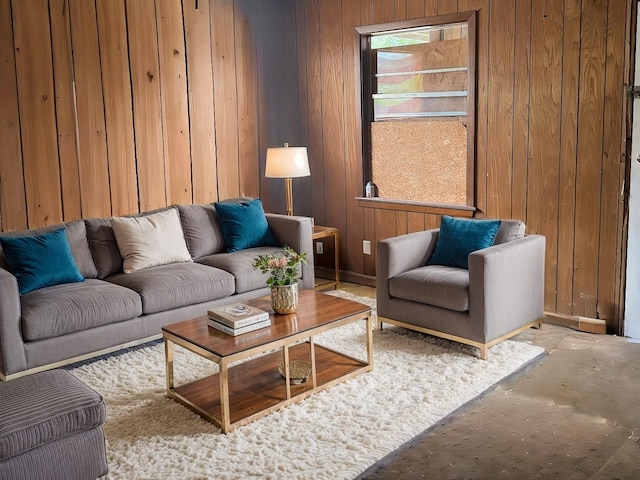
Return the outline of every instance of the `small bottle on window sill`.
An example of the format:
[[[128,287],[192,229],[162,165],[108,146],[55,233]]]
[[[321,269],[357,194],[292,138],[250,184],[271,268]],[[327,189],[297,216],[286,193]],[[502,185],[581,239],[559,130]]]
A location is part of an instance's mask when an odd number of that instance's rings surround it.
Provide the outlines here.
[[[370,198],[379,196],[378,195],[378,188],[375,183],[374,183],[370,181],[366,184],[365,189],[365,197]]]

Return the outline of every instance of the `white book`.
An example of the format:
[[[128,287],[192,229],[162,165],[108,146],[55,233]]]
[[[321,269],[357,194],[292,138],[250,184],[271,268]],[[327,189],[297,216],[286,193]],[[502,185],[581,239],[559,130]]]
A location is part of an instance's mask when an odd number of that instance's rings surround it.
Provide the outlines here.
[[[208,326],[223,332],[227,334],[232,336],[236,336],[256,330],[267,327],[271,325],[271,320],[268,318],[265,320],[238,328],[234,329],[222,324],[211,318],[207,318],[207,322]]]
[[[269,319],[269,313],[265,311],[243,303],[237,303],[214,308],[208,311],[208,317],[233,329],[237,329]]]

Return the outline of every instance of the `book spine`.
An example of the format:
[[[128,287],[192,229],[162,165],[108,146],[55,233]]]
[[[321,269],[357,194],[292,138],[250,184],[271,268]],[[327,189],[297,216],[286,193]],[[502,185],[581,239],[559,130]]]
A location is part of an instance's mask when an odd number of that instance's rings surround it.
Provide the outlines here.
[[[231,328],[235,328],[235,329],[261,322],[269,319],[269,315],[267,311],[260,314],[250,317],[238,320],[232,321],[226,318],[217,315],[213,312],[210,312],[208,317]]]
[[[206,323],[211,327],[223,332],[229,335],[234,336],[240,335],[246,333],[262,328],[267,327],[271,325],[271,321],[268,319],[258,323],[253,324],[240,328],[234,329],[218,322],[216,320],[209,318]]]

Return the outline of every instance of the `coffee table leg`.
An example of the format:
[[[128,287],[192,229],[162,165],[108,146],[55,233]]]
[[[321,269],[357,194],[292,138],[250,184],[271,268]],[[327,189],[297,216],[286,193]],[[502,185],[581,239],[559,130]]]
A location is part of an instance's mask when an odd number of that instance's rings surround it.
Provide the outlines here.
[[[230,429],[230,412],[229,397],[228,366],[225,361],[221,361],[219,365],[219,376],[220,394],[222,429],[223,433],[227,433]]]
[[[312,335],[309,339],[310,356],[311,364],[311,368],[312,386],[314,390],[317,386],[316,367],[315,345],[314,338]]]
[[[285,386],[286,398],[288,401],[291,397],[290,376],[290,365],[289,348],[286,344],[283,348],[283,360],[285,368]]]
[[[373,366],[373,319],[371,315],[366,318],[367,324],[367,360],[370,366]]]
[[[174,374],[173,343],[168,340],[169,339],[164,338],[165,356],[165,365],[166,387],[168,391],[173,390],[174,386]]]

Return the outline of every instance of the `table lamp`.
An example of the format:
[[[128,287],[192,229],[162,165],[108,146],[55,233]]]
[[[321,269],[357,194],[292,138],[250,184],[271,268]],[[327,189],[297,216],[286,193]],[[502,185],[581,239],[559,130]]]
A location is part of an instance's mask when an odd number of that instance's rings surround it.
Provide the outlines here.
[[[309,176],[310,172],[306,147],[289,147],[287,142],[283,147],[268,148],[266,156],[265,177],[270,178],[285,178],[285,196],[287,215],[293,215],[292,178]]]

